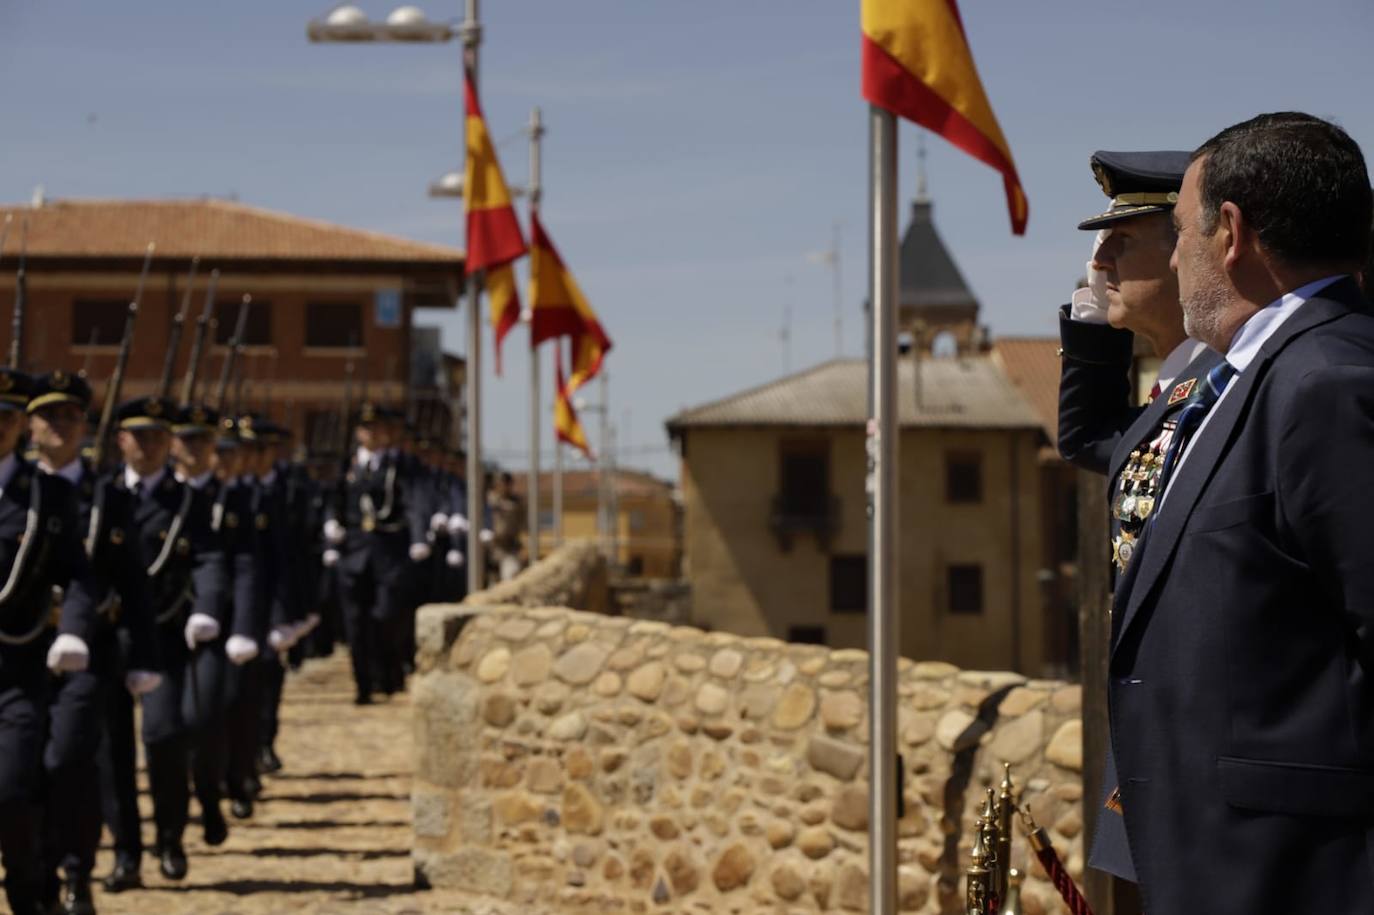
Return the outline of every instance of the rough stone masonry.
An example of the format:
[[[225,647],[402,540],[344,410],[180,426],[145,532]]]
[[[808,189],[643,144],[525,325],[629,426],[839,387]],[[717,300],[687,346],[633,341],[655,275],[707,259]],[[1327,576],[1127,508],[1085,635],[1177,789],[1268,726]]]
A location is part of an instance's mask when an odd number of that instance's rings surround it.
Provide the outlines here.
[[[479,593],[467,604],[423,607],[419,625],[421,669],[415,688],[414,862],[418,881],[509,899],[531,912],[774,912],[867,911],[867,653],[735,636],[556,607],[529,607],[519,588],[501,593],[502,605]],[[1080,688],[1005,672],[961,671],[946,663],[901,661],[899,681],[905,812],[900,821],[900,899],[903,912],[962,912],[962,881],[972,824],[986,788],[1000,780],[1002,762],[1009,762],[1035,818],[1048,829],[1074,877],[1082,875]],[[575,544],[530,571],[533,595],[588,591],[550,578],[584,576],[597,566],[589,547]],[[1054,892],[1018,834],[1013,862],[1031,875],[1022,894],[1027,915],[1061,911]]]

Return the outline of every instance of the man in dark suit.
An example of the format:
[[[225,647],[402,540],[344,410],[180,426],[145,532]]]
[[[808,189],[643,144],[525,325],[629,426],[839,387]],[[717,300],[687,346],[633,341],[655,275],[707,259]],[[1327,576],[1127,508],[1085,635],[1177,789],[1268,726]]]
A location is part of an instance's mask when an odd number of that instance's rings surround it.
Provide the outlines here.
[[[1196,398],[1183,412],[1160,469],[1159,498],[1114,593],[1109,705],[1124,820],[1146,910],[1152,913],[1225,912],[1321,913],[1374,911],[1374,578],[1365,529],[1374,510],[1374,319],[1354,279],[1368,251],[1373,203],[1361,150],[1341,129],[1305,114],[1267,114],[1227,129],[1197,150],[1185,176],[1174,217],[1179,236],[1174,257],[1187,331],[1226,357],[1196,385]]]

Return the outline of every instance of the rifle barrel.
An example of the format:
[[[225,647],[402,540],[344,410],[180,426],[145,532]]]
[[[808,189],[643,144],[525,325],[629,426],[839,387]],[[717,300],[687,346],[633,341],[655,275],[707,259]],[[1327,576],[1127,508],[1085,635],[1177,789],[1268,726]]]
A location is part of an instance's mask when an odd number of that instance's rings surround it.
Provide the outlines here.
[[[192,258],[186,282],[186,287],[180,308],[174,319],[165,356],[163,369],[155,395],[160,398],[166,397],[170,390],[173,373],[187,314],[189,310],[195,278],[199,262],[199,255]]]
[[[248,310],[252,300],[251,294],[244,294],[241,300],[233,337],[228,341],[226,354],[216,395],[216,408],[222,412],[225,406],[228,388],[234,365],[241,348],[241,341],[245,330]]]
[[[193,401],[203,352],[204,343],[209,328],[213,321],[213,312],[216,288],[220,273],[218,269],[211,270],[204,308],[197,322],[196,330],[185,376],[183,382],[181,401],[183,405],[188,405]]]

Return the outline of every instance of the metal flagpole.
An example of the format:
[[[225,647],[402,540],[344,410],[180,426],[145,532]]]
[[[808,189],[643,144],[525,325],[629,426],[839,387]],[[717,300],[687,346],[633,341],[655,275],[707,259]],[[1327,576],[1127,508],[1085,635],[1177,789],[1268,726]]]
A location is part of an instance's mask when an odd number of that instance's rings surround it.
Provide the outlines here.
[[[564,471],[563,454],[563,443],[555,429],[553,444],[554,453],[553,500],[553,543],[555,547],[561,546],[563,539],[563,475]],[[554,346],[562,346],[561,339],[555,339]]]
[[[870,369],[873,413],[868,422],[868,448],[870,544],[869,562],[870,738],[870,800],[869,855],[871,913],[891,915],[897,911],[897,844],[896,825],[898,773],[896,730],[898,619],[896,576],[898,549],[897,501],[898,411],[896,332],[897,252],[896,183],[897,125],[893,114],[870,105],[870,176],[872,344]]]
[[[527,523],[529,560],[531,564],[539,558],[540,436],[541,415],[540,410],[540,352],[533,342],[533,302],[531,306],[530,317],[531,345],[530,356],[530,464],[528,476]],[[528,192],[531,217],[538,213],[542,191],[541,174],[541,139],[544,133],[540,108],[536,106],[532,111],[530,125],[530,171]]]
[[[481,278],[468,270],[466,278],[468,306],[468,336],[466,406],[467,440],[467,506],[469,525],[467,537],[468,593],[473,594],[485,587],[485,565],[481,535],[485,527],[485,490],[481,452],[481,319],[480,312]],[[471,77],[475,92],[478,84],[478,66],[481,37],[478,0],[466,0],[466,17],[462,27],[464,64]]]

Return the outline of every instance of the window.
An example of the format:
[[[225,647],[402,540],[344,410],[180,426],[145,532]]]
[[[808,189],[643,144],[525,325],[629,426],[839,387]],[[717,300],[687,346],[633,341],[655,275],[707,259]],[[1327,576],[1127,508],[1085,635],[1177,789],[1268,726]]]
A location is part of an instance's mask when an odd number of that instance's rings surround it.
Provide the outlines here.
[[[949,565],[947,572],[949,613],[954,614],[969,614],[974,615],[983,613],[983,574],[981,565],[971,564],[967,565]]]
[[[828,458],[825,442],[817,443],[784,443],[780,458],[780,491],[781,511],[788,516],[817,518],[825,515],[829,499]]]
[[[957,452],[946,454],[946,498],[949,503],[958,504],[968,504],[982,502],[981,454],[966,452]]]
[[[272,345],[271,324],[271,309],[270,302],[255,299],[249,304],[245,320],[243,346],[268,346]],[[214,340],[216,345],[226,346],[232,338],[236,329],[241,303],[236,300],[216,301],[214,312],[215,327]]]
[[[118,346],[121,342],[129,305],[128,300],[74,300],[72,311],[72,334],[71,345],[76,346],[96,345],[101,346]]]
[[[867,604],[867,559],[865,555],[835,555],[830,558],[830,608],[832,613],[843,614],[865,614]]]
[[[355,348],[363,346],[363,305],[356,302],[332,302],[328,303],[308,303],[306,307],[306,325],[305,346],[315,348]]]
[[[554,530],[554,512],[550,509],[541,509],[539,513],[539,526],[540,530],[550,531]]]
[[[823,645],[827,644],[825,626],[790,626],[787,633],[787,641],[796,644],[810,644]]]
[[[346,433],[342,425],[343,421],[339,408],[322,410],[310,409],[305,413],[304,442],[312,453],[336,453],[346,444],[343,440]]]
[[[646,517],[643,509],[630,509],[627,513],[628,530],[632,532],[640,532],[644,530],[646,523]]]

